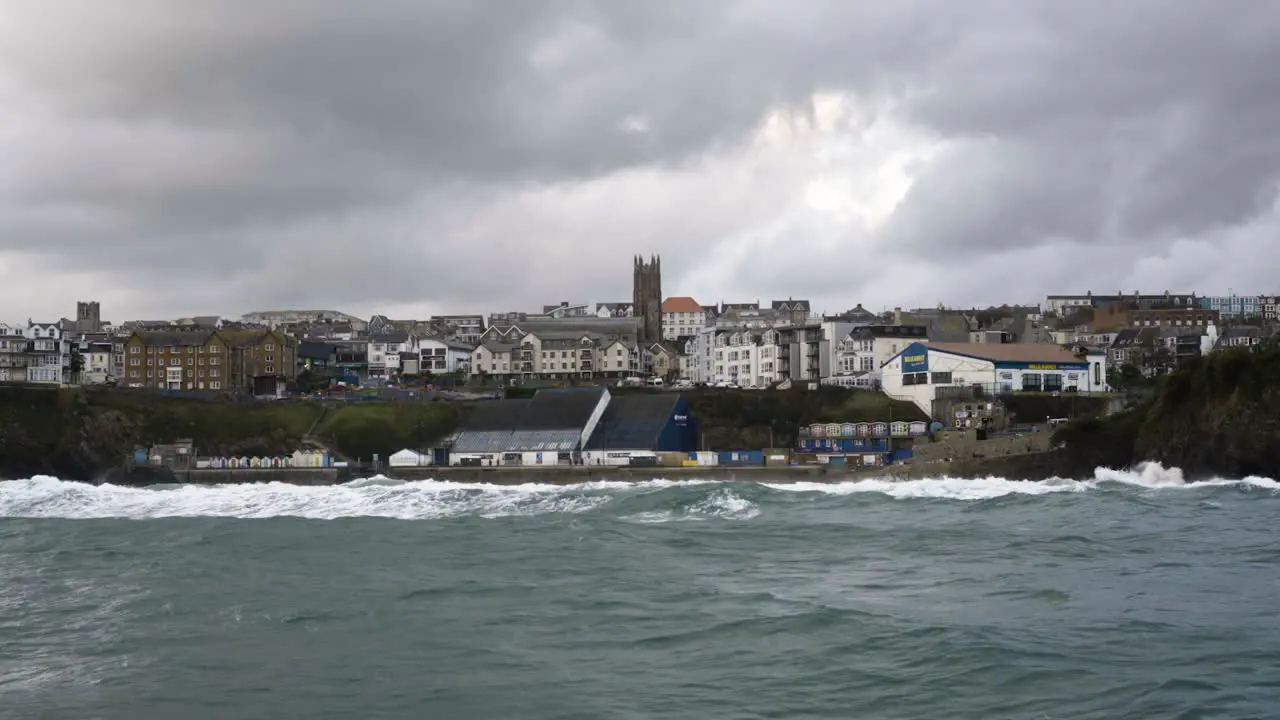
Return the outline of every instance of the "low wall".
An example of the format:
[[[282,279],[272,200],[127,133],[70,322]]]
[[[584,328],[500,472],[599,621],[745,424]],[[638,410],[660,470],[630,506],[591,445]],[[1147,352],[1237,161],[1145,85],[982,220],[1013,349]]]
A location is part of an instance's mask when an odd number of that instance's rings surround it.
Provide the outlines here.
[[[451,466],[447,467],[387,468],[380,471],[383,476],[401,480],[431,480],[502,485],[534,484],[554,484],[559,485],[611,480],[637,482],[659,478],[670,480],[693,479],[713,479],[729,481],[757,481],[780,482],[796,481],[841,482],[849,479],[850,473],[845,467],[806,465],[802,466],[698,466],[676,467],[588,466],[565,466],[529,467],[509,466],[496,468]]]
[[[201,469],[178,473],[180,481],[195,484],[209,485],[218,484],[246,484],[278,482],[297,485],[320,486],[336,484],[350,480],[350,473],[347,469],[305,468],[274,469]]]

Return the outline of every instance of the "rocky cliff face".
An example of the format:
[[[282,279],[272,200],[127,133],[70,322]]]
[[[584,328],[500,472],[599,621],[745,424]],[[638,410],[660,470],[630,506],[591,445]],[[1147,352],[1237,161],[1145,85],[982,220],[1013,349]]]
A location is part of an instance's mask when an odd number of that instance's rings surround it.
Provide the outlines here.
[[[1102,421],[1089,421],[1064,427],[1055,438],[1065,444],[1059,461],[1061,469],[1076,477],[1091,473],[1096,466],[1127,467],[1147,460],[1181,468],[1189,479],[1280,475],[1280,347],[1267,346],[1251,349],[1233,349],[1216,353],[1164,378],[1152,402]]]

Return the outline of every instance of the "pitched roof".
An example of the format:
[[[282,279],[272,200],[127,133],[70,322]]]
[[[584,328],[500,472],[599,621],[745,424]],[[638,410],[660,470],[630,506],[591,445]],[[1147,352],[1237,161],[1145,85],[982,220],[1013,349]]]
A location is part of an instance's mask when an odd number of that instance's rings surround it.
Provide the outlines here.
[[[663,301],[661,308],[661,312],[702,312],[702,307],[694,298],[685,296],[670,297]]]
[[[489,400],[477,403],[470,413],[463,428],[463,432],[479,432],[512,431],[518,427],[521,419],[531,403],[531,399],[525,398],[517,399]]]
[[[213,332],[189,331],[140,331],[133,332],[146,346],[158,347],[163,346],[203,346],[217,333]]]
[[[1083,362],[1078,356],[1059,346],[1048,344],[997,344],[973,343],[929,342],[926,347],[931,350],[946,352],[997,362],[1079,363]]]
[[[584,448],[588,450],[651,450],[657,447],[660,434],[673,413],[680,398],[677,392],[656,394],[624,395],[612,397],[609,404]]]
[[[599,402],[606,392],[603,388],[566,388],[544,389],[537,391],[519,424],[518,431],[575,429],[582,430],[586,425]]]

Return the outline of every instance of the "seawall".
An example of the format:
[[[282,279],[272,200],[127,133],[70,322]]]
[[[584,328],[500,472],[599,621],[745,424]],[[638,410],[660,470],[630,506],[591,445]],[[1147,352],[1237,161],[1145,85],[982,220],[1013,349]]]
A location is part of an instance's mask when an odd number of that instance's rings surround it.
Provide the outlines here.
[[[350,469],[318,468],[260,469],[205,469],[173,471],[167,468],[141,466],[128,469],[115,469],[97,478],[99,483],[138,487],[155,485],[176,484],[218,485],[268,483],[276,482],[304,486],[323,486],[339,484],[351,480]]]

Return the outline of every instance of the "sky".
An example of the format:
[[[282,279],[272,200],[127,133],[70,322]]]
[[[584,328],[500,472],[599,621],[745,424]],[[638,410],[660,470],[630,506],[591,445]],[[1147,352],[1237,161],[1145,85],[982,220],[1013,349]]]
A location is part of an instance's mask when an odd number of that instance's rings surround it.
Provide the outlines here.
[[[113,322],[309,307],[414,319],[442,313],[535,310],[552,303],[630,301],[632,256],[661,254],[664,295],[691,295],[704,304],[806,297],[817,310],[1041,302],[1047,294],[1095,292],[1280,292],[1280,84],[1280,3],[1263,0],[1218,1],[856,0],[258,0],[250,4],[215,0],[4,0],[0,19],[0,320],[73,316],[76,300],[97,299]]]

